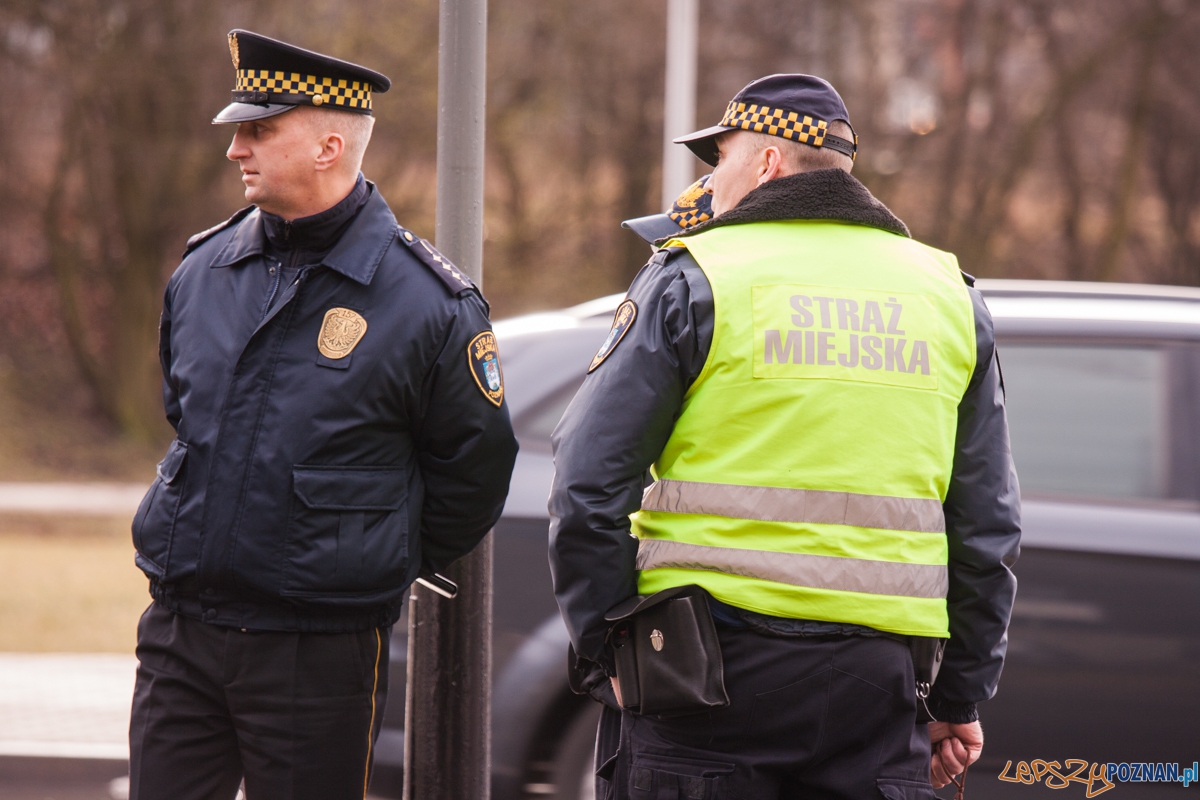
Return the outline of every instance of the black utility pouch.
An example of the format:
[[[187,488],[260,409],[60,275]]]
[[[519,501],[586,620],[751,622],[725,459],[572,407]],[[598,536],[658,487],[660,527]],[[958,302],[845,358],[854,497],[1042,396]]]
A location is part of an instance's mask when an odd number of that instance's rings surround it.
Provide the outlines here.
[[[653,595],[631,598],[610,610],[604,618],[615,623],[610,629],[608,643],[612,649],[623,708],[634,713],[666,717],[690,714],[730,704],[723,681],[723,661],[706,591],[698,585],[669,588]]]
[[[914,669],[915,690],[918,701],[918,723],[934,721],[925,701],[929,694],[939,672],[947,638],[909,637],[909,647]]]

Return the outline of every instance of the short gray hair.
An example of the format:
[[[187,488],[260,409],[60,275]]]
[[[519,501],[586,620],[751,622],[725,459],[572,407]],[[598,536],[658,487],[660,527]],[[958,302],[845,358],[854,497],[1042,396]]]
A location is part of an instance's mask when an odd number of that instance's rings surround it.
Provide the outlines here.
[[[358,172],[371,137],[375,118],[369,115],[323,108],[302,107],[307,113],[309,125],[314,132],[338,132],[345,140],[345,148],[342,158],[348,168],[352,168],[354,172]]]
[[[778,147],[783,157],[784,165],[789,174],[832,168],[841,169],[849,173],[853,166],[853,160],[842,153],[826,147],[815,147],[768,134],[751,132],[757,137],[760,150],[773,145]],[[847,123],[836,119],[829,124],[827,133],[852,141],[854,137],[853,131]]]

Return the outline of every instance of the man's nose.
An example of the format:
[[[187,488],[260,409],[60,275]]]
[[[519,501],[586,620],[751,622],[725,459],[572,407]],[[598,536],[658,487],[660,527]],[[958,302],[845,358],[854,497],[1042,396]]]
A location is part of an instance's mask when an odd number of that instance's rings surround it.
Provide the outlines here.
[[[237,161],[250,155],[249,149],[245,145],[238,130],[234,135],[226,154],[227,158],[232,161]]]

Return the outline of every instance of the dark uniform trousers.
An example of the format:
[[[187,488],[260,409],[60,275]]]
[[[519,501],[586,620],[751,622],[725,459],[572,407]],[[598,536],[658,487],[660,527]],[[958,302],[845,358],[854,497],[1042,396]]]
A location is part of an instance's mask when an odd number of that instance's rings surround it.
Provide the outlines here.
[[[890,638],[850,636],[780,638],[717,623],[730,706],[703,713],[664,719],[604,709],[597,738],[597,798],[611,800],[936,800],[929,780],[930,752],[927,725],[917,725],[912,662],[906,645]]]
[[[390,627],[349,633],[244,632],[183,617],[153,603],[139,621],[137,654],[139,661],[130,728],[130,800],[233,800],[244,776],[247,797],[259,800],[347,800],[365,797],[373,747],[382,721],[387,688]]]

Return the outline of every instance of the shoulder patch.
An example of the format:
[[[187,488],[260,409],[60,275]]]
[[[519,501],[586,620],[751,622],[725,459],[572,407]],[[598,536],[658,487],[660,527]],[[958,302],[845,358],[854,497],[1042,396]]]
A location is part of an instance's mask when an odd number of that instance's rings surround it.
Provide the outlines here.
[[[422,263],[429,267],[434,274],[455,294],[471,290],[479,291],[473,281],[430,243],[426,240],[401,227],[399,231],[399,238]]]
[[[241,209],[235,213],[228,219],[206,230],[192,236],[187,241],[183,256],[185,256],[202,243],[217,233],[239,222],[256,208],[252,205]]]
[[[500,407],[504,397],[504,387],[497,342],[493,332],[484,331],[473,338],[467,348],[468,364],[475,382],[484,396],[496,407]]]
[[[635,301],[627,299],[619,305],[614,315],[613,323],[609,333],[601,347],[594,357],[588,369],[589,374],[602,364],[614,350],[634,323],[637,315],[637,307]]]

